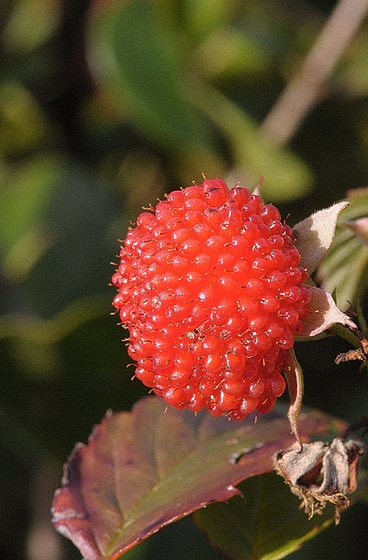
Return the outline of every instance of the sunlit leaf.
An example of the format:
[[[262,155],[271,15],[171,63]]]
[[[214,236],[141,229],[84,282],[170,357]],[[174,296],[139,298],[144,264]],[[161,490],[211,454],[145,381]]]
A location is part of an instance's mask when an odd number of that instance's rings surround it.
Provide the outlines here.
[[[367,95],[368,89],[368,53],[367,30],[364,26],[354,41],[354,48],[348,49],[338,70],[338,79],[344,88],[347,94],[352,97],[362,97]]]
[[[48,119],[37,102],[34,96],[28,91],[19,82],[11,80],[5,80],[0,85],[0,155],[12,156],[22,154],[26,151],[33,150],[38,147],[50,130]]]
[[[240,493],[234,486],[246,478],[272,470],[274,453],[289,446],[293,441],[285,411],[277,409],[266,415],[260,415],[255,425],[253,417],[241,422],[230,421],[226,418],[215,418],[205,411],[196,416],[188,410],[180,411],[170,407],[165,413],[165,403],[160,399],[148,398],[139,402],[131,413],[108,414],[95,430],[87,445],[77,445],[66,467],[62,489],[56,493],[53,506],[54,525],[58,530],[73,541],[87,560],[117,559],[125,552],[166,525],[214,501],[224,501]],[[303,440],[312,434],[342,429],[342,424],[315,410],[299,416],[299,430]]]
[[[241,108],[215,88],[203,82],[196,80],[187,94],[198,107],[218,126],[228,143],[235,162],[235,168],[227,180],[228,184],[240,182],[244,186],[249,186],[258,182],[261,175],[264,179],[262,185],[262,196],[266,199],[278,202],[297,198],[306,195],[312,187],[312,174],[307,165],[287,148],[276,145],[263,134],[260,125],[248,114]]]
[[[11,249],[23,239],[25,244],[28,236],[30,243],[39,235],[43,238],[43,244],[47,243],[47,236],[45,232],[39,233],[42,225],[42,218],[49,207],[57,186],[61,173],[60,161],[57,157],[48,155],[39,155],[25,162],[23,166],[19,166],[16,172],[0,185],[0,194],[2,202],[0,206],[0,243],[6,252]],[[33,259],[33,255],[25,253],[24,257]],[[28,252],[31,252],[38,249],[34,246],[31,251],[29,245]]]
[[[175,31],[163,18],[159,11],[159,3],[148,3],[143,0],[125,0],[106,3],[95,2],[90,20],[88,48],[91,69],[98,84],[107,94],[117,113],[132,119],[135,125],[148,137],[169,150],[199,151],[204,155],[213,150],[213,140],[203,117],[184,97],[183,90],[188,86],[185,82],[185,42],[179,30]]]
[[[35,49],[41,45],[52,36],[61,20],[62,10],[60,3],[56,0],[44,0],[40,2],[36,0],[19,0],[15,4],[10,18],[2,35],[2,39],[6,45],[7,49],[13,52],[26,53]]]
[[[271,61],[265,49],[250,36],[245,34],[243,30],[227,27],[223,27],[219,30],[207,38],[198,48],[193,57],[194,64],[197,65],[203,76],[211,80],[239,75],[241,73],[250,77],[259,74],[266,73],[270,66]]]
[[[111,199],[101,187],[102,183],[92,176],[76,167],[61,154],[45,153],[21,160],[14,171],[6,176],[0,185],[0,243],[2,256],[1,269],[3,279],[21,286],[27,280],[27,306],[17,305],[15,313],[10,313],[4,302],[0,302],[0,313],[6,313],[1,322],[9,325],[15,317],[14,327],[10,328],[9,336],[13,336],[16,331],[25,333],[32,322],[38,323],[40,318],[56,317],[63,309],[81,298],[81,294],[101,293],[107,283],[111,267],[109,260],[112,248],[105,243],[110,221],[116,210]],[[23,322],[23,326],[19,326],[18,319],[21,315]],[[70,328],[65,326],[60,329],[65,332]],[[56,332],[51,328],[51,340]],[[57,297],[55,297],[55,286],[57,286]],[[89,309],[94,309],[93,302]],[[37,327],[34,332],[40,332]]]
[[[72,302],[59,313],[49,319],[43,319],[22,313],[12,313],[0,315],[0,339],[11,338],[17,338],[27,342],[31,345],[43,345],[47,346],[57,343],[83,324],[83,323],[102,316],[106,308],[106,296],[99,294],[93,294]]]
[[[187,0],[184,2],[185,8],[185,23],[188,30],[195,36],[204,37],[225,24],[230,20],[237,8],[237,3],[233,0]],[[205,27],[202,23],[206,22]]]

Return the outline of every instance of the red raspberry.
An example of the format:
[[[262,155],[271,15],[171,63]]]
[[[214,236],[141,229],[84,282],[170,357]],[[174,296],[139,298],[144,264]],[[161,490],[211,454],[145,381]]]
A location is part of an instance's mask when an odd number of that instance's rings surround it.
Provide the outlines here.
[[[264,413],[270,411],[285,388],[285,380],[281,375],[286,363],[288,350],[294,343],[294,333],[301,329],[302,321],[309,313],[310,291],[303,285],[308,275],[299,265],[300,256],[292,241],[291,228],[280,221],[279,211],[272,204],[264,204],[261,198],[238,186],[229,190],[222,180],[216,179],[171,192],[164,201],[158,203],[153,213],[142,212],[135,227],[129,231],[120,253],[120,264],[111,281],[119,289],[113,303],[120,314],[122,324],[130,333],[128,353],[138,363],[135,374],[144,384],[177,408],[187,407],[196,412],[206,407],[215,417],[226,413],[238,421],[254,410]]]

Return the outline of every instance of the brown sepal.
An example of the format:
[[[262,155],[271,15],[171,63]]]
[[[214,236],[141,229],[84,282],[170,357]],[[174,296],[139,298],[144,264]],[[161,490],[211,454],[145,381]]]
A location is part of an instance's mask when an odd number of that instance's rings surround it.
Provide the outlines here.
[[[364,449],[360,442],[350,440],[345,443],[341,438],[335,438],[330,444],[319,441],[303,445],[302,451],[296,442],[292,447],[278,453],[274,459],[276,472],[283,477],[293,493],[302,501],[300,506],[311,519],[315,513],[321,514],[329,501],[335,505],[335,524],[339,523],[342,510],[349,506],[349,501],[346,495],[356,490],[360,459]]]

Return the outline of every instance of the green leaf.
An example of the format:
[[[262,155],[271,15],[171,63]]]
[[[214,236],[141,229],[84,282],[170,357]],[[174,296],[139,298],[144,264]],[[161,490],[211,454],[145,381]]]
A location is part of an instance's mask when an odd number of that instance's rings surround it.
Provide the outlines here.
[[[362,228],[363,220],[368,217],[368,189],[350,190],[346,195],[350,205],[338,219],[336,233],[330,248],[317,271],[317,279],[321,284],[321,288],[331,293],[336,292],[336,301],[339,307],[346,309],[351,303],[354,307],[367,291],[368,287],[367,279],[368,265],[368,248]]]
[[[235,162],[235,169],[227,180],[227,184],[240,182],[246,185],[256,184],[263,175],[261,194],[263,198],[277,202],[289,200],[304,196],[309,192],[312,186],[312,174],[307,165],[287,148],[277,145],[266,137],[262,131],[261,126],[242,109],[214,87],[193,78],[192,87],[188,90],[187,95],[191,96],[192,102],[204,112],[221,131],[228,143]]]
[[[183,92],[188,85],[185,80],[185,42],[181,33],[167,22],[160,11],[160,4],[141,0],[130,0],[105,3],[96,2],[90,18],[88,48],[90,64],[93,74],[99,85],[108,96],[118,114],[124,118],[128,116],[147,137],[171,151],[183,150],[193,152],[198,149],[204,155],[213,149],[212,137],[203,117],[185,98]]]
[[[166,403],[156,398],[146,398],[139,402],[131,413],[108,414],[95,430],[87,445],[78,444],[65,468],[63,486],[55,495],[53,507],[53,521],[56,529],[72,540],[87,560],[117,559],[128,550],[166,525],[214,501],[225,501],[240,493],[234,486],[246,478],[273,470],[273,454],[294,442],[285,410],[277,409],[266,415],[260,415],[255,425],[253,416],[242,422],[231,421],[227,418],[214,418],[207,411],[196,415],[187,410],[165,409]],[[299,431],[303,441],[312,434],[333,430],[340,431],[346,427],[316,410],[300,415]]]
[[[36,235],[37,228],[42,224],[42,218],[49,206],[56,189],[61,173],[61,163],[59,158],[48,154],[42,154],[28,160],[21,166],[5,181],[0,186],[0,194],[2,201],[0,208],[0,243],[6,253],[10,250],[26,236],[32,237],[32,232]],[[33,246],[32,252],[28,246],[29,258],[33,258],[32,253],[36,246]],[[44,231],[40,236],[46,238]]]
[[[202,39],[230,21],[236,11],[237,6],[235,0],[187,0],[183,3],[185,7],[185,20],[186,26],[193,36]]]
[[[33,0],[19,0],[15,4],[8,22],[2,34],[2,40],[5,44],[8,51],[23,54],[34,50],[51,38],[57,28],[62,16],[62,8],[60,4],[57,0],[43,0],[41,3]]]
[[[0,154],[11,158],[31,152],[33,154],[38,147],[46,145],[51,139],[51,135],[52,131],[47,116],[31,92],[24,88],[22,84],[15,80],[7,79],[0,82]]]
[[[194,519],[197,524],[206,534],[214,546],[221,552],[230,558],[236,560],[277,560],[283,558],[300,547],[302,543],[310,539],[332,523],[334,518],[334,507],[327,508],[322,516],[315,517],[310,522],[304,512],[299,509],[299,500],[275,473],[268,473],[261,476],[253,477],[241,483],[238,487],[242,494],[241,498],[237,496],[227,503],[212,504],[205,509],[200,510],[194,514]]]
[[[0,308],[0,314],[5,311],[7,315],[1,317],[0,336],[17,336],[16,332],[34,331],[32,336],[42,332],[41,339],[51,338],[66,330],[56,319],[58,326],[47,334],[47,324],[34,330],[31,323],[57,316],[64,308],[81,299],[81,294],[94,299],[91,294],[99,293],[107,283],[111,267],[108,262],[111,250],[105,242],[109,225],[116,212],[114,201],[108,197],[95,175],[83,172],[60,154],[43,153],[19,161],[12,172],[8,171],[0,185],[0,248],[2,256],[1,271],[3,279],[19,291],[15,296],[20,302],[27,292],[27,306],[20,305],[18,310],[23,319],[17,318],[5,302]],[[55,285],[59,288],[55,297]],[[84,303],[84,315],[88,305]],[[77,312],[77,323],[81,317]],[[96,306],[92,302],[91,311]],[[101,311],[101,302],[97,305]],[[94,309],[92,316],[97,316]],[[60,320],[65,318],[61,313]]]
[[[199,46],[195,53],[194,59],[203,76],[210,80],[215,80],[227,78],[234,76],[245,75],[250,78],[255,75],[265,74],[270,69],[271,61],[265,48],[249,34],[244,33],[244,29],[238,29],[231,26],[224,26],[216,32],[212,34],[204,41]]]

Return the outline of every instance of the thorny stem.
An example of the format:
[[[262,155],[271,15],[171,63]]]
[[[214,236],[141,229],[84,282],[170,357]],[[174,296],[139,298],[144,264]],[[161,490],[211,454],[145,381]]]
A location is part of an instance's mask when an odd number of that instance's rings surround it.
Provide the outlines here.
[[[332,72],[344,50],[351,41],[363,20],[368,9],[368,0],[340,0],[325,25],[311,50],[305,59],[299,74],[289,83],[264,122],[262,127],[265,134],[277,144],[284,144],[292,137],[311,108],[317,103],[324,93],[325,83]]]

